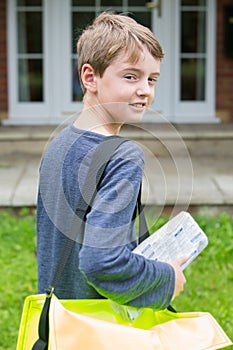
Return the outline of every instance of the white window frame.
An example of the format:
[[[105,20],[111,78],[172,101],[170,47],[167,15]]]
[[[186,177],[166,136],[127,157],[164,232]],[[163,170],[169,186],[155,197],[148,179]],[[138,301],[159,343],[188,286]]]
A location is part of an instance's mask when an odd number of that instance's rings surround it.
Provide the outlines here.
[[[71,1],[61,1],[61,8],[65,25],[62,32],[61,40],[63,43],[63,47],[64,49],[61,56],[61,65],[62,69],[61,74],[61,78],[63,82],[65,88],[63,90],[61,103],[62,113],[64,117],[68,117],[80,112],[82,108],[82,102],[78,102],[72,101],[72,83],[71,79],[72,75],[71,51],[72,38],[71,23],[72,25],[71,12]]]
[[[8,47],[8,90],[9,112],[9,118],[3,123],[16,125],[33,124],[57,124],[64,120],[64,116],[61,113],[61,91],[60,87],[62,83],[60,75],[61,68],[60,55],[60,42],[59,37],[62,32],[60,20],[60,10],[58,5],[55,0],[42,1],[43,11],[42,9],[43,21],[43,91],[44,101],[40,102],[22,102],[18,101],[18,79],[17,56],[17,16],[16,0],[7,0]]]
[[[40,118],[45,121],[48,116],[48,103],[47,94],[48,88],[46,79],[47,75],[47,70],[46,57],[44,56],[44,98],[44,102],[18,102],[18,79],[17,56],[17,21],[16,0],[8,0],[7,2],[8,6],[7,9],[8,19],[7,17],[8,31],[8,87],[9,111],[9,117],[10,117],[7,121],[8,124],[23,124],[29,122],[33,122],[34,119]],[[44,50],[44,54],[45,56],[46,48],[46,37],[45,34],[43,38]],[[42,11],[43,18],[43,22],[45,22],[45,16],[46,12],[44,8]],[[45,33],[46,29],[43,31]]]
[[[161,0],[161,16],[160,16],[157,8],[152,9],[152,28],[164,51],[165,55],[161,63],[161,74],[156,85],[155,92],[155,98],[153,103],[150,109],[155,113],[149,113],[144,119],[144,121],[152,122],[161,121],[161,118],[157,118],[160,116],[170,120],[173,111],[172,98],[173,91],[171,78],[174,66],[173,57],[171,53],[173,42],[173,34],[175,37],[174,28],[174,24],[173,1],[167,0]],[[157,0],[154,0],[155,4]]]
[[[174,83],[175,81],[174,89],[173,108],[174,119],[171,115],[171,120],[175,122],[218,122],[215,113],[215,84],[216,70],[215,66],[216,44],[216,0],[207,0],[207,6],[206,43],[207,47],[206,50],[206,96],[204,101],[180,101],[180,58],[179,54],[180,50],[180,17],[179,0],[175,0],[172,6],[176,6],[173,13],[175,14],[174,33],[176,33],[174,40],[175,55],[174,60],[175,58]]]

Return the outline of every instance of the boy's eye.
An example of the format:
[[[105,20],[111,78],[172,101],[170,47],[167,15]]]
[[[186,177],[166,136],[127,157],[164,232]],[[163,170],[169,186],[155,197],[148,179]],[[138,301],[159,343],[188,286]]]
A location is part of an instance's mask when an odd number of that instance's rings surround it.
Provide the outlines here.
[[[149,79],[148,79],[150,83],[155,84],[156,84],[157,80],[157,78],[150,77]]]
[[[125,75],[125,78],[128,80],[135,80],[136,78],[136,76],[132,74],[129,74]]]

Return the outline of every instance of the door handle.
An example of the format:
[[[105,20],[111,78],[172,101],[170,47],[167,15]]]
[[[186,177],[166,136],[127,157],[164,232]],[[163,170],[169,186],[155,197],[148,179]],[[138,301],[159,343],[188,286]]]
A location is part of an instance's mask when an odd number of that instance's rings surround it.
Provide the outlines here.
[[[157,3],[153,2],[154,1],[146,2],[145,6],[149,9],[151,9],[151,10],[156,8],[158,12],[158,17],[161,17],[162,15],[162,0],[158,0]]]

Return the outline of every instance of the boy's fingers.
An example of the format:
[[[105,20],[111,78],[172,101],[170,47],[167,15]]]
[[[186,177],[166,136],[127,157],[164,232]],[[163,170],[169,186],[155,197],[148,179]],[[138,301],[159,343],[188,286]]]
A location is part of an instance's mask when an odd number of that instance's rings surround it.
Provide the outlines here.
[[[184,256],[182,257],[181,257],[177,259],[170,262],[171,264],[175,264],[179,266],[181,266],[187,262],[189,258],[188,256]]]
[[[185,256],[183,257],[182,257],[176,260],[176,263],[181,266],[188,261],[189,257]]]

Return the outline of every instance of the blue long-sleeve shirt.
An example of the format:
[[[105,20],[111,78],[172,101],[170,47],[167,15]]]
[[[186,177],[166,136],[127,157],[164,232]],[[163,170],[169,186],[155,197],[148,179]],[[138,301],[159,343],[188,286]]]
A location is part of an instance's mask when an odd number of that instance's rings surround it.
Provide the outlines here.
[[[136,234],[134,224],[134,212],[144,167],[144,156],[140,147],[132,141],[128,141],[119,146],[106,168],[97,194],[91,209],[87,215],[83,240],[78,235],[74,250],[69,258],[61,278],[55,290],[55,294],[60,298],[109,298],[119,303],[142,307],[152,307],[158,309],[166,308],[170,303],[174,290],[174,269],[168,264],[149,260],[132,252],[136,245]],[[56,265],[59,261],[64,243],[65,234],[69,236],[74,213],[81,193],[85,200],[85,193],[81,192],[91,160],[92,155],[97,146],[105,139],[104,135],[77,129],[73,126],[68,126],[50,144],[41,162],[37,212],[37,227],[39,292],[43,293],[50,283]]]

